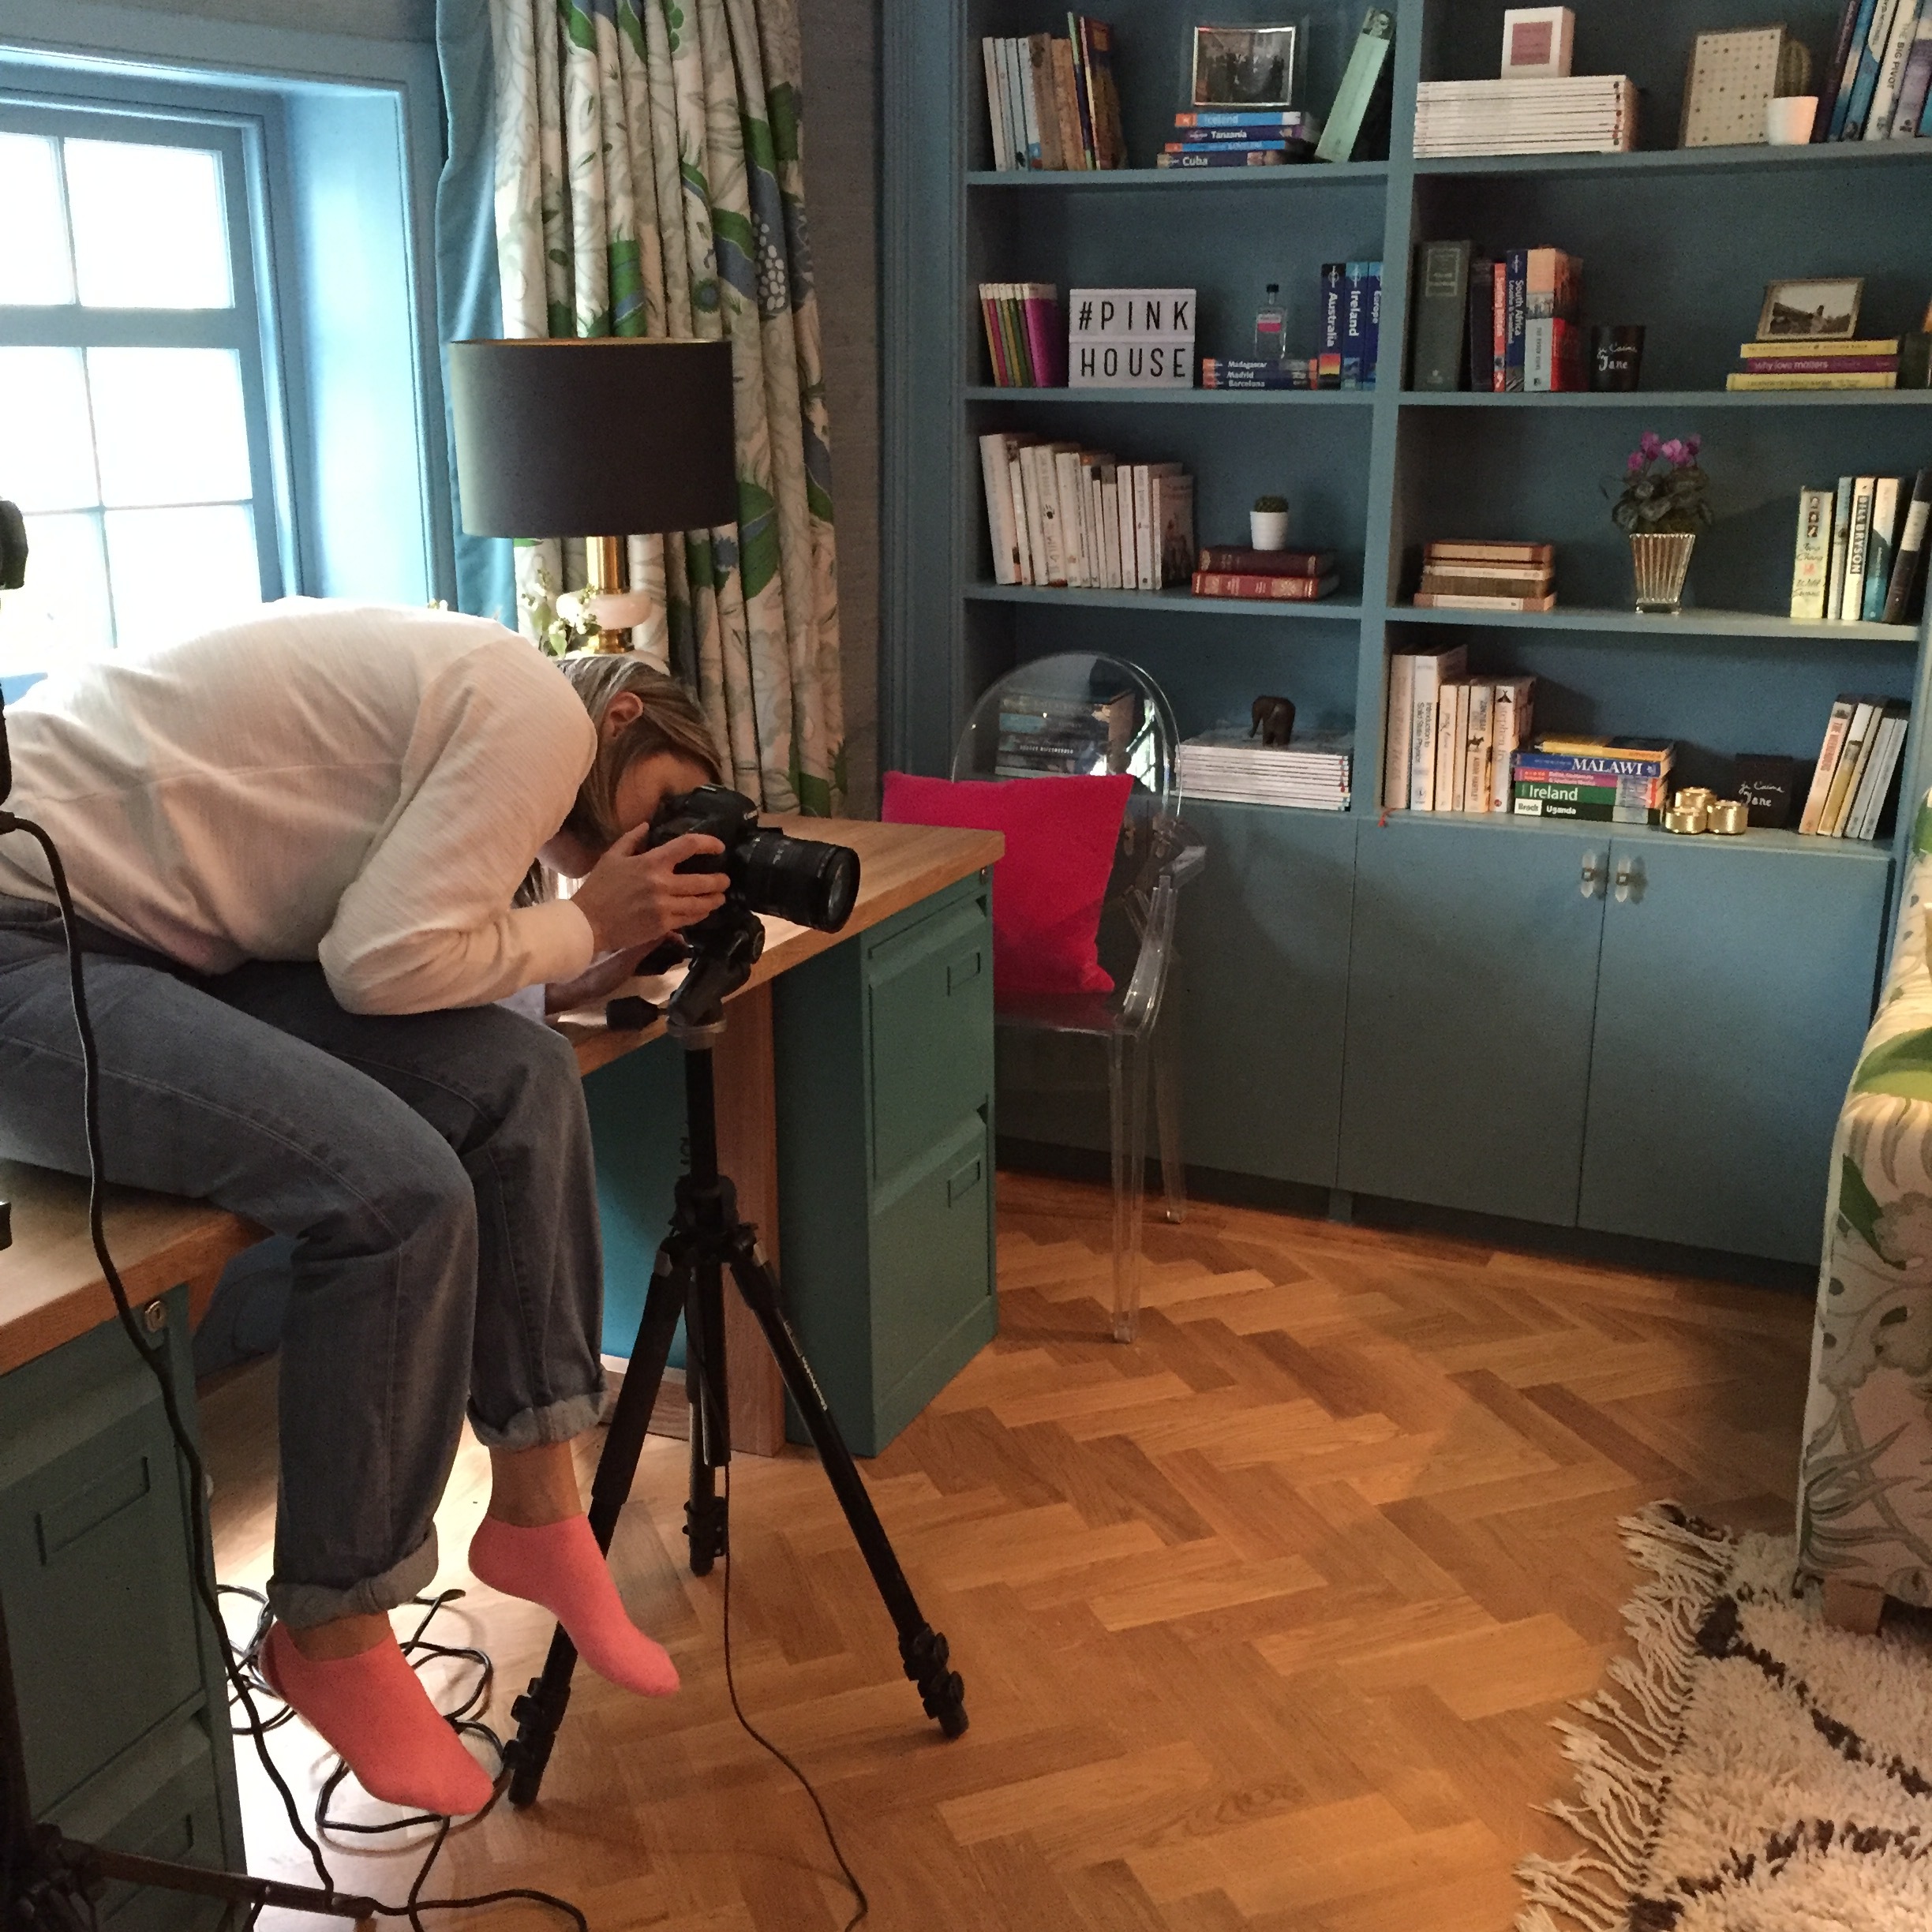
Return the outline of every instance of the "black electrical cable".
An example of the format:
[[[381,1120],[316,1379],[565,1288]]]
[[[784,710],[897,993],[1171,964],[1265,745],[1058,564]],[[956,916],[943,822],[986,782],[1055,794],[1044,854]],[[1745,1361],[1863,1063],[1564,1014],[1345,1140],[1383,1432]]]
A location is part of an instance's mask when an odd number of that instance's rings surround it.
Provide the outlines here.
[[[728,1690],[733,1712],[740,1727],[789,1773],[812,1803],[844,1883],[857,1902],[857,1909],[842,1931],[851,1932],[869,1915],[869,1898],[845,1856],[824,1805],[812,1784],[792,1759],[757,1728],[747,1717],[739,1699],[732,1665],[731,1601],[733,1564],[727,1539],[723,1556],[724,1571],[723,1612],[724,1667]],[[728,1463],[723,1471],[723,1499],[727,1522],[730,1516],[730,1474]]]
[[[46,858],[62,918],[67,957],[71,1002],[83,1062],[83,1110],[89,1178],[88,1219],[92,1245],[114,1301],[118,1320],[131,1346],[156,1381],[171,1436],[189,1474],[191,1551],[197,1595],[213,1627],[232,1695],[242,1705],[262,1765],[280,1798],[290,1829],[307,1853],[324,1890],[332,1897],[340,1896],[318,1843],[302,1824],[292,1792],[267,1747],[265,1724],[255,1704],[252,1687],[229,1641],[216,1591],[204,1504],[208,1490],[204,1465],[182,1416],[163,1345],[145,1341],[105,1238],[99,1054],[87,1003],[75,909],[63,863],[54,841],[41,826],[24,818],[0,811],[0,833],[17,829],[35,839]],[[421,1896],[431,1869],[447,1838],[451,1822],[444,1818],[403,1904],[378,1904],[379,1915],[406,1919],[414,1932],[426,1932],[421,1915],[424,1911],[477,1908],[519,1899],[545,1905],[568,1918],[578,1932],[590,1932],[582,1911],[566,1900],[535,1889],[511,1888],[470,1896],[427,1900]]]

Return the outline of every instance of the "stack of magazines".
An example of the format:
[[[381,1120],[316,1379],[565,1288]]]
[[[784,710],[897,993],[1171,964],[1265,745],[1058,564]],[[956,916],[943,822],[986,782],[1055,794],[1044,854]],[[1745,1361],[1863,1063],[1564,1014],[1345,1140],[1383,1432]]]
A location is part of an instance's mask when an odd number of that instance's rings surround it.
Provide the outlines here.
[[[1414,153],[1418,159],[1463,155],[1631,152],[1637,144],[1638,89],[1629,77],[1604,75],[1556,78],[1522,78],[1420,83],[1414,130]]]
[[[1344,732],[1308,734],[1288,747],[1267,747],[1237,727],[1214,730],[1183,741],[1178,749],[1178,772],[1184,797],[1201,799],[1281,805],[1322,810],[1345,811],[1350,803],[1352,735]]]

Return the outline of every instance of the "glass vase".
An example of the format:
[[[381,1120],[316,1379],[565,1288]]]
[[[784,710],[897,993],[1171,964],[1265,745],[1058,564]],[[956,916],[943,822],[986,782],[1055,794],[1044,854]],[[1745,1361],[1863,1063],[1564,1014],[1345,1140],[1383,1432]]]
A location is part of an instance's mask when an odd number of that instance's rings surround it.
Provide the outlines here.
[[[1696,538],[1695,533],[1633,533],[1629,535],[1635,586],[1635,608],[1638,614],[1676,614],[1681,610],[1683,592]]]

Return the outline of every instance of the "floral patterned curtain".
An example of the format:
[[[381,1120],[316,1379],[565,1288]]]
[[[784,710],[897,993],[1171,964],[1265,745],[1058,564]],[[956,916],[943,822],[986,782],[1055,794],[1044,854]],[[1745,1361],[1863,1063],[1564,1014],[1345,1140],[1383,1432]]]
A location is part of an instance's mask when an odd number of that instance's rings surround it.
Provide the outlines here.
[[[710,533],[628,539],[631,586],[653,593],[657,614],[633,635],[635,646],[695,687],[732,767],[732,782],[772,811],[837,811],[845,792],[829,451],[818,311],[811,273],[801,168],[799,43],[793,0],[489,0],[496,92],[496,224],[503,329],[506,336],[728,336],[733,346],[739,522]],[[552,620],[554,595],[582,582],[582,544],[541,541],[517,545],[517,579],[525,628],[540,635]]]

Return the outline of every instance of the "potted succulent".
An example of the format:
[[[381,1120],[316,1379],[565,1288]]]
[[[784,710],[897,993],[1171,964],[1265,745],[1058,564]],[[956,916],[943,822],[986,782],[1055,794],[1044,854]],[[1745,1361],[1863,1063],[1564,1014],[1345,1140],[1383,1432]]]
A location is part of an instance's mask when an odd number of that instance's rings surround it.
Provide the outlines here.
[[[1279,550],[1287,545],[1289,506],[1286,499],[1278,495],[1264,495],[1256,499],[1250,512],[1251,541],[1253,548],[1262,550]]]
[[[1629,536],[1636,585],[1636,609],[1640,614],[1676,613],[1681,608],[1683,591],[1697,534],[1714,520],[1706,496],[1709,478],[1698,461],[1702,440],[1697,436],[1665,441],[1648,430],[1627,459],[1620,491],[1612,507],[1612,521]]]

